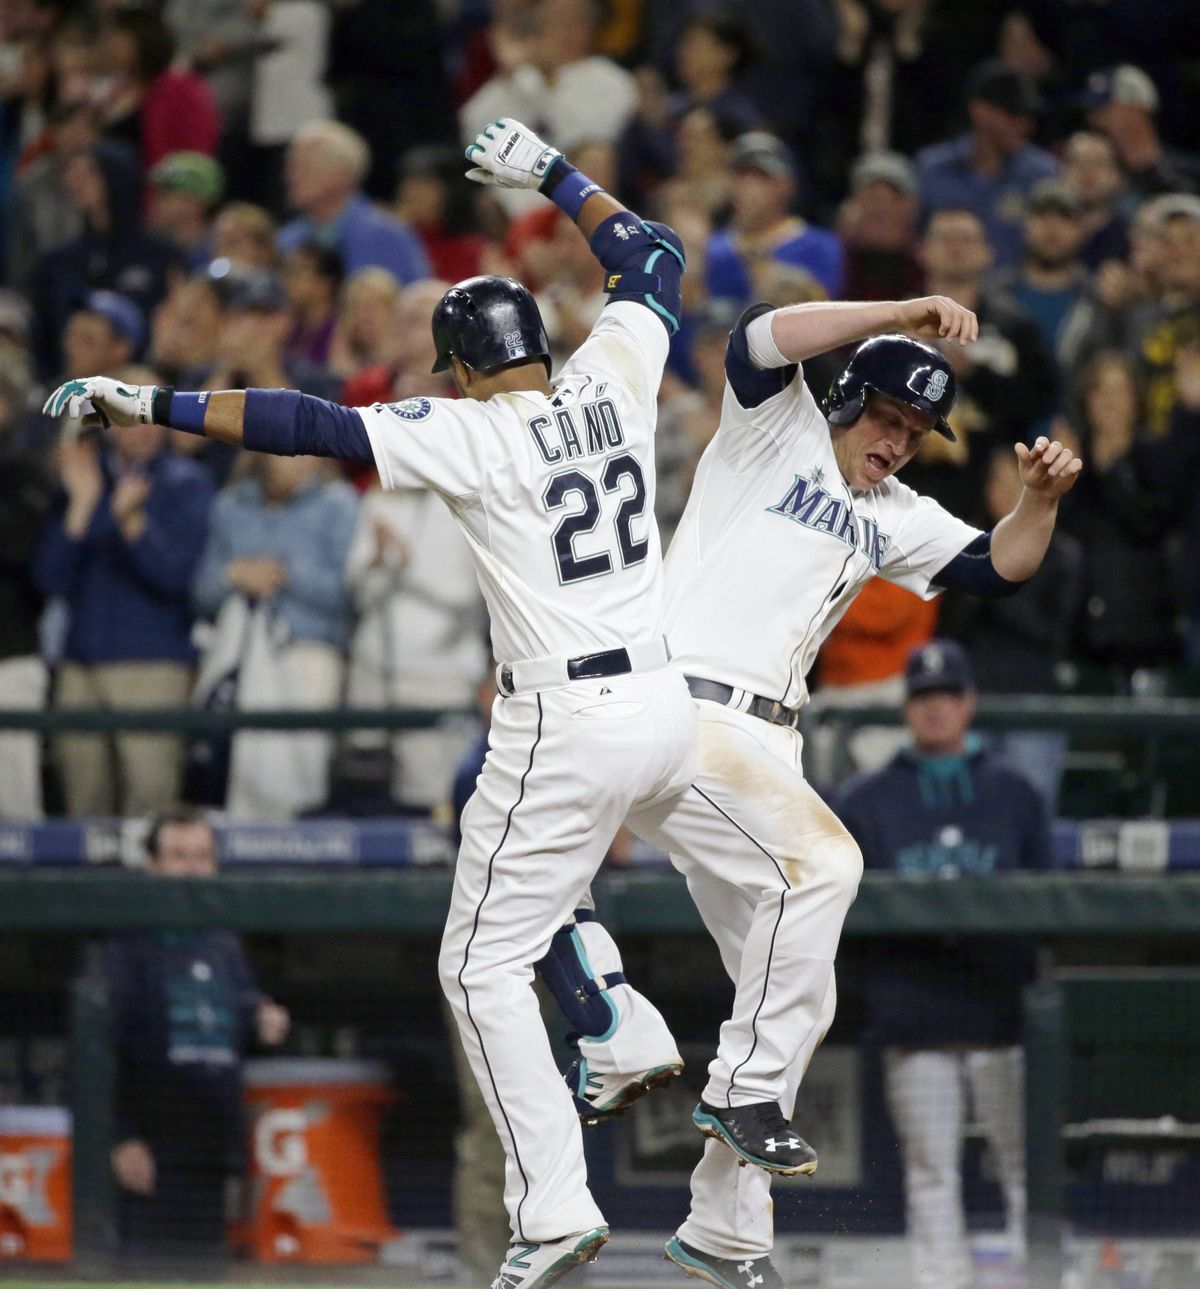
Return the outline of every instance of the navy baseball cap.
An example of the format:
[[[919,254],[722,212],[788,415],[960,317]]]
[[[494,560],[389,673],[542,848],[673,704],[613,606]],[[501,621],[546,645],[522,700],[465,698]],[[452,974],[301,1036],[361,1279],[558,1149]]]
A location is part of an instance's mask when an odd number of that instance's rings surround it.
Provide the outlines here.
[[[773,178],[794,179],[796,174],[794,159],[790,149],[782,140],[766,131],[756,130],[738,136],[733,142],[730,163],[732,170],[756,170]]]
[[[1124,64],[1095,72],[1088,79],[1077,101],[1083,107],[1092,108],[1114,103],[1139,107],[1150,113],[1157,112],[1159,105],[1159,95],[1153,79],[1142,69],[1132,64]]]
[[[130,299],[116,292],[105,290],[95,290],[85,295],[77,307],[79,311],[95,314],[106,319],[116,334],[127,340],[135,351],[140,350],[146,336],[146,327],[144,315],[140,307]]]
[[[911,697],[923,693],[938,690],[961,692],[974,689],[975,683],[972,669],[965,652],[956,642],[946,639],[935,639],[912,651],[907,662],[905,675],[907,696]]]

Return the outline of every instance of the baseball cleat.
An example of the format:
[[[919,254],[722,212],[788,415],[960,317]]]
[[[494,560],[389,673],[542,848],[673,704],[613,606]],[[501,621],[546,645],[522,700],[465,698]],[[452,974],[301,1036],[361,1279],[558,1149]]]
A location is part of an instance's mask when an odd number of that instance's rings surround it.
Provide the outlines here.
[[[783,1289],[785,1283],[768,1255],[755,1258],[729,1259],[706,1253],[686,1243],[678,1237],[674,1237],[664,1246],[664,1257],[682,1268],[687,1275],[701,1279],[721,1289]]]
[[[586,1261],[593,1261],[610,1234],[608,1226],[601,1226],[587,1231],[568,1235],[557,1240],[541,1243],[513,1242],[509,1247],[505,1261],[490,1289],[544,1289],[556,1283],[574,1267]]]
[[[586,1058],[578,1057],[569,1066],[564,1077],[572,1093],[580,1119],[588,1127],[621,1114],[633,1103],[653,1090],[667,1085],[681,1074],[684,1063],[679,1059],[656,1066],[636,1074],[600,1073],[590,1069]]]
[[[744,1106],[720,1109],[708,1105],[702,1101],[693,1113],[693,1122],[703,1135],[723,1142],[735,1152],[743,1164],[748,1163],[780,1176],[810,1175],[817,1169],[817,1153],[791,1129],[776,1102],[761,1102]]]

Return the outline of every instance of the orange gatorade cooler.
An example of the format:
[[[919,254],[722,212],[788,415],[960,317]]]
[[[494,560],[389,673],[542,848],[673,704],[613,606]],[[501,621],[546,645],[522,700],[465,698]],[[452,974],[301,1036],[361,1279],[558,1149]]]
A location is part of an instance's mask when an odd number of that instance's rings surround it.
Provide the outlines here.
[[[59,1262],[70,1260],[72,1233],[71,1188],[71,1121],[69,1109],[49,1106],[0,1106],[0,1258]]]
[[[251,1113],[249,1246],[253,1257],[266,1262],[356,1263],[376,1261],[381,1245],[401,1234],[388,1221],[380,1161],[379,1141],[382,1111],[397,1098],[389,1085],[387,1067],[378,1062],[327,1058],[274,1058],[248,1061],[245,1067],[245,1096]]]

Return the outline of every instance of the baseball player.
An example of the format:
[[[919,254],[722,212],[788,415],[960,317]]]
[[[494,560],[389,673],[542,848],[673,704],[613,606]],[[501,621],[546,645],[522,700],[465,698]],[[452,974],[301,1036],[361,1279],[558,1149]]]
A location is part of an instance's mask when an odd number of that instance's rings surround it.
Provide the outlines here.
[[[47,413],[88,414],[124,424],[152,421],[261,451],[374,461],[385,489],[431,488],[446,503],[470,546],[490,615],[499,689],[486,764],[462,820],[463,839],[438,967],[470,1061],[507,1153],[505,1196],[515,1238],[495,1283],[501,1289],[543,1289],[599,1250],[609,1232],[587,1186],[579,1119],[555,1064],[531,986],[535,963],[579,903],[625,814],[678,794],[692,780],[696,709],[680,673],[670,666],[661,630],[662,564],[653,514],[656,394],[678,312],[683,256],[675,233],[634,216],[516,121],[490,125],[468,150],[477,181],[541,190],[575,220],[604,268],[610,300],[587,340],[551,382],[548,339],[531,294],[509,278],[475,277],[448,289],[432,315],[438,370],[451,369],[461,401],[422,397],[350,410],[288,390],[186,393],[95,378],[67,381],[47,401]],[[633,1031],[665,1029],[660,1015],[629,988],[625,1019]]]
[[[952,344],[975,339],[976,318],[947,298],[936,297],[897,303],[815,303],[777,310],[758,305],[744,313],[729,337],[721,423],[698,468],[690,499],[666,560],[668,642],[700,707],[698,774],[683,797],[631,813],[632,828],[670,853],[719,948],[737,993],[693,1121],[709,1140],[692,1178],[692,1209],[665,1252],[687,1272],[726,1289],[772,1289],[783,1284],[772,1262],[771,1174],[812,1173],[817,1153],[788,1127],[799,1081],[832,1020],[835,1002],[833,960],[846,910],[856,894],[863,860],[849,832],[803,778],[797,722],[807,695],[806,676],[820,645],[865,583],[877,574],[928,598],[951,586],[983,595],[1008,595],[1038,568],[1053,530],[1058,499],[1074,484],[1081,463],[1057,441],[1015,446],[1024,490],[1015,508],[988,534],[971,527],[894,478],[930,433],[954,438],[947,416],[956,397],[953,367],[936,349],[899,331]],[[660,1034],[633,1059],[621,1030],[629,984],[611,990],[610,1016],[562,986],[572,936],[586,936],[593,960],[603,943],[605,978],[624,980],[615,946],[586,906],[556,938],[546,978],[578,1032],[579,1059],[567,1073],[584,1120],[596,1121],[619,1111],[640,1093],[668,1040]],[[866,337],[830,391],[824,416],[800,376],[802,360]]]

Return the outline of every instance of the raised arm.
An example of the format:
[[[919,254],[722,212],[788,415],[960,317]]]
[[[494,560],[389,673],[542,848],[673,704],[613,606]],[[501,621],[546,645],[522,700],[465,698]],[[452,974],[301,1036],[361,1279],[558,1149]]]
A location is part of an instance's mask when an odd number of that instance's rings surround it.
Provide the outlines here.
[[[466,177],[486,185],[537,190],[558,205],[577,225],[606,272],[605,289],[611,300],[624,299],[649,307],[672,335],[679,327],[680,279],[685,267],[682,243],[677,234],[665,224],[642,220],[572,165],[561,152],[546,143],[520,122],[504,118],[488,125],[466,150],[467,158],[476,164]]]
[[[888,332],[903,332],[928,340],[940,339],[965,344],[977,339],[978,324],[974,314],[946,296],[933,296],[906,301],[862,302],[836,301],[807,303],[776,310],[769,315],[771,338],[786,363],[802,362],[820,353]]]

